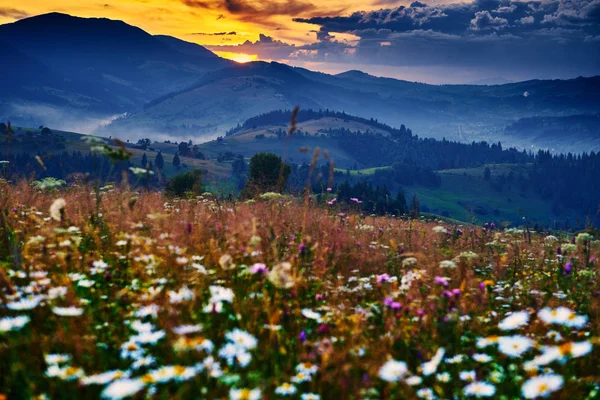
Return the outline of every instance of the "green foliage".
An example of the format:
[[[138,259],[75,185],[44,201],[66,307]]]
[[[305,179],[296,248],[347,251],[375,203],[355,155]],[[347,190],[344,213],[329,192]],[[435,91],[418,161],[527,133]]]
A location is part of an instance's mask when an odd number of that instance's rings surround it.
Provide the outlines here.
[[[194,195],[201,195],[205,190],[202,181],[202,171],[199,169],[195,169],[175,176],[168,181],[165,190],[168,195],[175,196],[183,196],[190,192]]]
[[[53,177],[48,177],[41,180],[39,180],[32,182],[32,186],[33,186],[38,189],[50,191],[55,190],[62,186],[66,185],[66,182],[63,180],[57,179]]]
[[[291,172],[291,167],[283,162],[280,156],[270,153],[260,153],[253,156],[250,161],[249,178],[246,189],[247,194],[252,195],[259,193],[272,192],[282,192],[285,188]]]

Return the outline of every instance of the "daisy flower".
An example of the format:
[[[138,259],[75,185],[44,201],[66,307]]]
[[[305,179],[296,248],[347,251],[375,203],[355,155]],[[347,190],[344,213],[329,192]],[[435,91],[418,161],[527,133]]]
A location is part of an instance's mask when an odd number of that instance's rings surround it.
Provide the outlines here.
[[[14,330],[18,330],[25,326],[31,319],[27,316],[19,316],[15,317],[7,317],[0,319],[0,332],[5,332]]]
[[[238,389],[232,388],[229,393],[229,400],[261,400],[261,390],[257,388],[255,389]]]
[[[283,396],[292,395],[296,393],[297,391],[296,387],[292,385],[289,383],[284,383],[275,389],[275,393]]]
[[[76,307],[73,306],[69,307],[53,307],[52,309],[53,313],[54,313],[60,316],[70,317],[73,316],[79,316],[83,314],[83,309]]]
[[[524,336],[514,335],[515,336],[500,337],[498,341],[498,345],[499,351],[506,355],[510,357],[519,357],[533,347],[534,341]]]
[[[228,340],[240,348],[246,350],[254,349],[257,345],[257,340],[254,336],[249,333],[236,328],[232,331],[227,333],[225,336],[227,340]]]
[[[421,384],[423,380],[421,377],[414,375],[405,379],[406,384],[410,385],[411,386],[416,386]]]
[[[294,383],[301,383],[310,381],[311,378],[310,375],[305,374],[301,372],[300,372],[290,379]]]
[[[422,364],[421,367],[423,375],[427,376],[431,375],[436,372],[437,369],[444,356],[445,352],[445,348],[441,348],[436,351],[436,353],[432,359],[428,362]]]
[[[199,325],[181,325],[172,329],[175,334],[180,335],[185,335],[200,332],[202,329],[202,325],[198,324]]]
[[[486,363],[491,361],[492,359],[492,357],[486,354],[482,353],[477,353],[472,356],[472,358],[476,361],[482,363]]]
[[[395,382],[402,378],[408,371],[407,364],[401,361],[389,360],[380,368],[379,373],[379,377],[383,380],[389,382]]]
[[[526,398],[531,399],[539,397],[546,397],[558,390],[563,386],[564,380],[562,376],[554,374],[546,374],[544,375],[537,376],[528,380],[523,384],[521,389],[522,395]]]
[[[526,311],[520,311],[518,312],[514,312],[508,316],[500,322],[498,327],[502,330],[512,330],[517,329],[524,326],[528,324],[529,320],[529,313]]]
[[[305,309],[302,310],[302,315],[307,318],[310,319],[312,319],[319,323],[321,323],[322,319],[322,316],[318,313],[313,311],[313,310],[305,308]]]
[[[302,363],[296,366],[296,370],[297,372],[301,372],[308,375],[312,375],[316,373],[318,370],[318,366],[315,365],[310,363]]]
[[[113,382],[104,389],[102,393],[102,398],[113,399],[121,399],[127,397],[132,396],[142,390],[145,386],[143,382],[139,379],[122,379]]]
[[[459,374],[459,378],[464,381],[475,381],[476,379],[476,373],[474,370],[470,370],[468,371],[461,371]]]
[[[490,397],[494,395],[496,391],[496,389],[494,385],[484,382],[474,382],[469,384],[463,389],[463,393],[467,396],[484,397]]]

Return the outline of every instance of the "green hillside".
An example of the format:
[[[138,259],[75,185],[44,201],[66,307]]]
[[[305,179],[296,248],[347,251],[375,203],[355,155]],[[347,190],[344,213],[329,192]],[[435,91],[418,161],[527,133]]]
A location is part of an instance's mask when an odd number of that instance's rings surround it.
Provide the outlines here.
[[[19,153],[24,152],[34,154],[42,153],[42,154],[79,151],[84,153],[90,151],[92,144],[85,138],[97,138],[117,149],[111,138],[88,135],[73,132],[54,130],[48,135],[43,135],[41,128],[12,127],[13,134],[9,140],[0,140],[0,155],[8,152]],[[231,174],[231,165],[227,163],[221,163],[211,160],[202,160],[180,156],[182,167],[176,168],[173,164],[173,158],[178,146],[174,144],[158,144],[154,150],[143,150],[134,148],[134,144],[126,143],[128,151],[132,153],[130,160],[134,166],[141,166],[141,160],[145,152],[148,160],[153,162],[158,151],[163,152],[164,164],[163,172],[167,178],[189,169],[200,168],[209,172],[205,179],[212,180],[220,180],[228,178]]]

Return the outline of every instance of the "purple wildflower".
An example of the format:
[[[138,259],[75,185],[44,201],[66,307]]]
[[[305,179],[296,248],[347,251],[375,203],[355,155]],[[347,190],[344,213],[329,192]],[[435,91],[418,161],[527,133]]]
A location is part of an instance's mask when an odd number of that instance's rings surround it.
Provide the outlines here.
[[[261,274],[266,274],[269,272],[265,264],[263,263],[256,263],[249,268],[249,271],[253,274],[258,274],[263,273]]]

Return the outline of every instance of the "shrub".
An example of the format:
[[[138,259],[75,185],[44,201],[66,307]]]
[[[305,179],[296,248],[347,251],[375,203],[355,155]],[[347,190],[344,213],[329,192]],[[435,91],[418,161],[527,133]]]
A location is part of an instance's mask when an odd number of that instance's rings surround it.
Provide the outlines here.
[[[175,176],[168,181],[165,190],[168,195],[175,196],[184,196],[186,193],[191,192],[195,195],[199,195],[205,191],[202,181],[202,170],[196,169]]]

